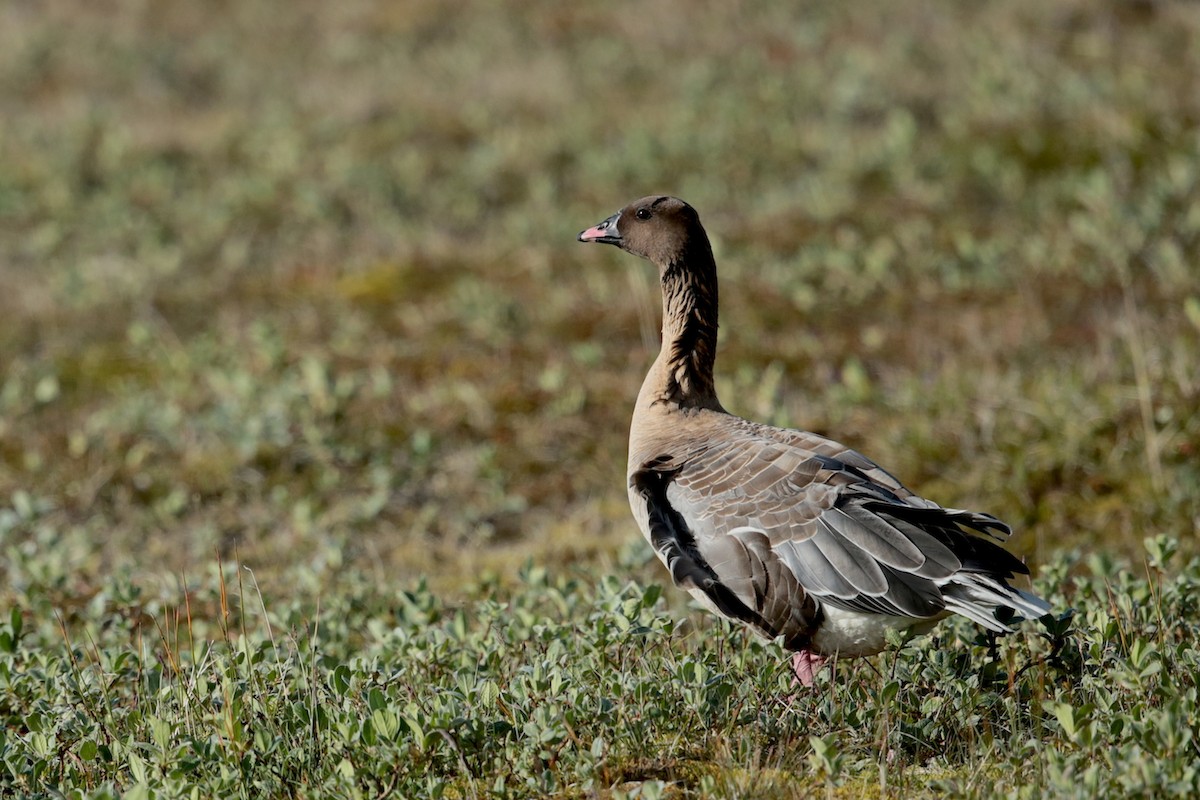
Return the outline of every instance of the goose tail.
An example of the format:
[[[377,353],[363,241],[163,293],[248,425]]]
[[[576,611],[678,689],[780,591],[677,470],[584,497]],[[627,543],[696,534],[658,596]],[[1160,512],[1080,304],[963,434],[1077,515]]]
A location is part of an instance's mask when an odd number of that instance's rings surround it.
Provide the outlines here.
[[[1003,633],[1011,632],[1010,623],[1023,619],[1037,619],[1051,612],[1051,606],[1045,600],[1031,593],[1012,587],[1001,579],[979,573],[961,572],[949,578],[941,587],[947,609],[966,617],[992,631]]]

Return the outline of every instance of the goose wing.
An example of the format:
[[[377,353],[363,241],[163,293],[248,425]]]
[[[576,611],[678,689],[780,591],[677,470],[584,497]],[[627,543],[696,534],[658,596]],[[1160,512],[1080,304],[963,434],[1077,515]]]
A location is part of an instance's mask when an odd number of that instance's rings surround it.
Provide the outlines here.
[[[996,543],[1008,538],[1009,527],[990,515],[939,507],[912,494],[887,472],[858,453],[811,434],[762,427],[751,433],[710,439],[705,446],[681,458],[660,458],[643,473],[659,476],[652,512],[671,517],[671,526],[682,545],[671,573],[691,568],[708,577],[710,587],[720,587],[769,620],[768,573],[776,570],[775,588],[796,584],[811,604],[812,599],[851,611],[927,619],[958,608],[942,589],[958,573],[977,573],[991,582],[1029,572],[1025,565]]]

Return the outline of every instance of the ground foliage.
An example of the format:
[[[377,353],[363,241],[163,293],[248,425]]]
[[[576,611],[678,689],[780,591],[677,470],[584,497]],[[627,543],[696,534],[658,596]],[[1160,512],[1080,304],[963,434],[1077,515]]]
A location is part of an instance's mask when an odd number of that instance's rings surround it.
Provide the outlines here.
[[[251,776],[264,793],[432,793],[439,784],[460,795],[671,786],[698,793],[891,792],[1084,791],[1085,785],[1148,795],[1190,786],[1180,753],[1196,748],[1190,585],[1200,507],[1200,244],[1200,6],[1187,2],[773,3],[321,2],[15,2],[0,3],[0,605],[7,620],[4,768],[26,791],[181,791]],[[896,661],[895,693],[867,667],[853,667],[832,694],[782,710],[778,655],[719,627],[681,635],[677,594],[636,611],[635,637],[610,617],[663,578],[644,557],[617,557],[634,534],[624,499],[624,442],[631,401],[656,343],[657,296],[648,268],[614,252],[576,245],[573,235],[636,196],[664,190],[689,199],[712,231],[723,278],[718,388],[730,409],[753,418],[821,431],[864,451],[935,501],[999,514],[1078,629],[1056,661],[1033,631],[988,656],[965,648],[969,628],[947,631],[948,655],[909,646]],[[572,711],[567,737],[542,746],[536,715]],[[448,665],[468,659],[467,639],[493,648],[461,686]],[[221,576],[259,610],[221,605]],[[1178,541],[1170,564],[1142,544]]]
[[[355,574],[329,594],[267,603],[244,568],[222,563],[188,586],[151,593],[125,579],[109,579],[86,605],[63,611],[31,581],[32,623],[17,609],[0,629],[1,777],[23,797],[276,797],[798,796],[813,792],[842,797],[1194,796],[1200,789],[1198,718],[1200,558],[1180,565],[1175,540],[1147,540],[1147,562],[1137,571],[1092,556],[1082,574],[1068,580],[1066,561],[1050,565],[1036,587],[1063,612],[1002,639],[989,639],[963,619],[945,624],[935,636],[904,642],[877,659],[844,662],[812,691],[796,688],[780,651],[706,615],[670,613],[656,584],[527,566],[511,589],[479,582],[448,603],[422,583],[405,589],[377,586]],[[649,554],[640,546],[625,554],[627,571],[642,571]]]

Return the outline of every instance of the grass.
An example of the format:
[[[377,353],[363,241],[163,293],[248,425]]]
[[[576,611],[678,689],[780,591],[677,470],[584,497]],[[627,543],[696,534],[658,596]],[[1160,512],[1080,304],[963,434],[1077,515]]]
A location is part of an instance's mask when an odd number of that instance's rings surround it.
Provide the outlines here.
[[[112,797],[297,797],[789,796],[887,797],[1193,796],[1199,782],[1197,724],[1200,558],[1181,564],[1175,541],[1162,537],[1148,541],[1148,567],[1136,575],[1094,556],[1082,574],[1067,580],[1067,561],[1050,564],[1037,588],[1071,614],[1002,640],[989,640],[962,620],[940,628],[934,648],[917,639],[871,661],[846,662],[813,693],[797,692],[777,651],[703,615],[671,612],[658,585],[529,565],[510,589],[489,580],[465,586],[451,603],[422,583],[403,589],[352,575],[333,590],[270,605],[256,589],[252,573],[225,562],[190,582],[152,592],[124,578],[109,579],[85,605],[65,609],[33,593],[32,625],[17,609],[0,632],[0,712],[8,718],[0,752],[9,785],[23,796]],[[626,551],[624,568],[641,575],[648,555],[641,546]],[[18,568],[36,572],[32,558]]]
[[[1185,794],[1196,731],[1189,600],[1200,506],[1200,294],[1195,279],[1200,210],[1200,13],[1189,3],[719,4],[662,0],[592,9],[544,3],[275,3],[247,0],[210,15],[182,2],[97,4],[64,1],[0,6],[0,617],[7,618],[4,779],[28,794],[215,793],[245,778],[258,795],[490,794],[597,793],[948,795],[1111,793]],[[782,712],[779,654],[689,615],[671,588],[620,631],[620,609],[664,578],[637,547],[622,488],[628,409],[656,341],[657,295],[644,265],[574,244],[575,232],[649,191],[671,191],[697,206],[714,238],[724,284],[718,385],[727,405],[744,416],[821,431],[859,448],[939,503],[993,512],[1012,523],[1044,589],[1078,610],[1058,662],[1033,630],[991,652],[969,647],[970,628],[947,628],[948,662],[919,640],[895,657],[896,695],[866,664],[848,666],[831,692]],[[566,739],[540,741],[559,709],[576,711]],[[457,667],[478,649],[469,686]]]

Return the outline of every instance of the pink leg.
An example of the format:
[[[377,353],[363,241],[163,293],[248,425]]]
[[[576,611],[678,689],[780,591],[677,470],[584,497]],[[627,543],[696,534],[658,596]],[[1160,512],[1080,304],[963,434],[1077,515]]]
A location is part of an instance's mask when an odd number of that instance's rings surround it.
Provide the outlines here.
[[[792,659],[792,666],[795,676],[795,683],[809,688],[814,684],[817,671],[826,663],[827,659],[808,650],[802,650],[794,653]]]

